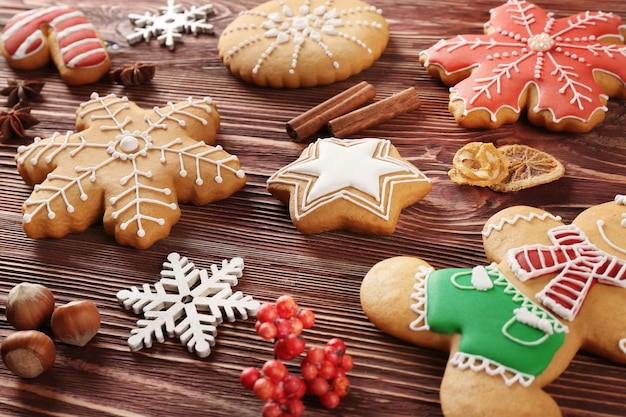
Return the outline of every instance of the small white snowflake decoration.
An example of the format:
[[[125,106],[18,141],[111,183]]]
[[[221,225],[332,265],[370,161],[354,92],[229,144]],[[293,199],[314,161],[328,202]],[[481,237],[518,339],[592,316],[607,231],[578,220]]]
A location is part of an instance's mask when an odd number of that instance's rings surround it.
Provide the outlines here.
[[[170,50],[174,51],[176,42],[182,42],[182,33],[191,33],[195,36],[202,34],[214,34],[214,26],[207,22],[208,16],[215,14],[213,5],[209,4],[196,8],[194,5],[190,10],[186,10],[182,5],[175,4],[174,0],[168,0],[167,6],[159,7],[161,14],[154,14],[147,12],[144,14],[130,14],[129,19],[135,26],[135,31],[126,37],[127,41],[132,45],[144,41],[149,42],[151,38],[156,37],[161,46],[165,46]]]
[[[233,292],[231,287],[237,284],[244,267],[243,259],[237,258],[222,261],[221,269],[215,264],[211,265],[210,272],[197,268],[186,258],[173,251],[164,262],[160,280],[154,284],[154,293],[147,283],[141,289],[134,286],[127,290],[122,290],[117,293],[117,297],[127,310],[131,309],[137,314],[143,314],[144,318],[137,321],[137,327],[131,330],[131,335],[128,340],[129,347],[134,351],[151,347],[153,338],[164,343],[164,328],[169,338],[178,337],[183,345],[202,358],[209,356],[217,333],[217,325],[224,321],[233,322],[238,317],[245,320],[250,316],[255,316],[260,304],[250,296],[244,296],[241,291]]]

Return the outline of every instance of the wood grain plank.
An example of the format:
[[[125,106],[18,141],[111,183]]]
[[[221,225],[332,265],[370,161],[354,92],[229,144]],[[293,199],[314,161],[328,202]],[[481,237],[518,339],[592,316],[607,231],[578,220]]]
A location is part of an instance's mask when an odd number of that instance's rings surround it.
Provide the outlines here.
[[[138,61],[156,63],[158,72],[151,84],[126,88],[106,80],[87,86],[67,87],[52,66],[27,73],[12,70],[0,59],[0,84],[10,77],[43,79],[46,83],[42,96],[32,103],[34,115],[42,122],[28,130],[32,136],[48,137],[56,131],[73,130],[76,107],[93,93],[126,95],[146,109],[193,96],[211,95],[219,107],[222,123],[216,142],[239,157],[248,175],[247,185],[229,199],[201,207],[182,205],[182,218],[166,239],[143,251],[117,245],[98,223],[84,233],[59,239],[30,240],[21,227],[21,206],[32,190],[18,175],[13,158],[20,141],[0,143],[0,313],[9,289],[21,281],[39,282],[51,288],[60,303],[83,298],[95,300],[102,314],[102,330],[86,348],[58,345],[57,361],[51,371],[34,380],[20,380],[0,365],[0,416],[123,416],[260,415],[261,403],[239,385],[238,374],[246,366],[259,366],[272,355],[271,345],[255,335],[253,320],[222,325],[211,357],[199,360],[173,339],[138,352],[130,352],[125,342],[138,317],[118,304],[115,293],[130,286],[156,282],[166,254],[178,250],[201,267],[240,255],[247,267],[237,289],[266,302],[291,292],[302,306],[316,311],[317,324],[305,334],[310,344],[321,344],[334,335],[343,337],[357,364],[350,374],[353,389],[336,410],[324,410],[315,399],[306,398],[307,416],[440,416],[439,387],[448,354],[406,344],[378,331],[362,313],[358,298],[361,279],[373,264],[388,257],[406,255],[423,257],[435,267],[470,266],[486,263],[480,233],[486,219],[507,206],[522,204],[545,208],[569,222],[587,207],[607,201],[623,191],[626,172],[626,102],[610,100],[606,122],[588,134],[549,133],[523,121],[491,131],[459,128],[447,110],[448,89],[418,66],[419,52],[441,39],[461,32],[479,33],[490,9],[501,3],[494,0],[381,0],[376,2],[390,23],[392,38],[385,53],[371,68],[347,80],[328,86],[297,90],[273,90],[248,85],[232,77],[217,55],[218,34],[242,11],[258,4],[258,0],[214,1],[216,36],[186,36],[173,53],[153,42],[128,46],[124,36],[133,30],[128,13],[157,12],[161,2],[67,0],[66,4],[82,9],[99,28],[110,45],[114,67]],[[423,200],[401,212],[396,233],[378,238],[335,231],[313,236],[300,235],[291,223],[287,208],[268,193],[264,184],[271,173],[297,158],[306,144],[292,143],[285,131],[286,121],[362,80],[376,86],[378,99],[413,86],[420,92],[421,108],[361,132],[357,136],[390,138],[402,155],[420,168],[433,181],[433,190]],[[491,141],[497,144],[522,142],[553,154],[566,165],[566,176],[558,182],[508,195],[452,184],[446,176],[456,149],[470,141]],[[546,389],[559,403],[565,417],[598,416],[623,416],[626,405],[626,368],[589,354],[579,352],[566,372]],[[55,3],[48,0],[0,0],[0,27],[20,11]],[[562,2],[545,0],[540,5],[563,16],[598,7],[595,2],[580,0]],[[626,17],[626,3],[620,0],[605,0],[601,8]],[[0,316],[0,339],[14,331]],[[186,7],[200,3],[181,0]]]

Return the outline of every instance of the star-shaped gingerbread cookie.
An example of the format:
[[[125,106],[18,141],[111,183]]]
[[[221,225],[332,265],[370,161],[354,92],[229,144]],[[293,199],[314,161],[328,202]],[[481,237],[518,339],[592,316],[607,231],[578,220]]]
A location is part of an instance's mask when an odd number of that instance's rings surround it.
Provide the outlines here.
[[[19,148],[16,157],[18,171],[28,185],[34,185],[34,190],[23,206],[23,226],[27,235],[33,238],[62,237],[70,233],[80,233],[102,218],[106,232],[116,237],[117,243],[143,249],[168,236],[171,228],[180,218],[179,202],[201,205],[228,197],[244,185],[246,179],[237,157],[226,152],[219,146],[211,146],[219,129],[220,121],[215,103],[209,97],[169,103],[164,107],[144,111],[126,97],[118,97],[112,94],[102,98],[94,93],[89,101],[81,104],[77,111],[76,132],[55,133],[47,139],[36,138],[34,143]]]
[[[413,165],[401,157],[390,141],[372,138],[364,139],[344,139],[328,138],[320,139],[308,146],[297,160],[279,170],[267,180],[267,188],[278,199],[289,204],[292,222],[301,233],[314,234],[331,230],[346,230],[366,234],[393,234],[401,210],[423,198],[432,188],[428,178]]]

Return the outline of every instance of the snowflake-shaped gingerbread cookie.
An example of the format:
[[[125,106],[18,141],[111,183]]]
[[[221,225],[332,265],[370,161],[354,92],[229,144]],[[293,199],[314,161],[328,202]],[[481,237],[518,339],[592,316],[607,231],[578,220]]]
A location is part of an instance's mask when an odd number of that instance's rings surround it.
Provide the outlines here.
[[[402,158],[390,141],[376,138],[360,139],[345,139],[327,138],[318,140],[307,147],[296,161],[280,169],[267,180],[267,188],[276,197],[289,205],[292,222],[301,233],[312,234],[332,230],[346,230],[366,234],[389,234],[395,230],[398,218],[402,209],[418,201],[430,191],[432,186],[428,178],[409,162]]]
[[[154,286],[154,292],[148,284],[144,284],[142,288],[132,287],[128,290],[122,290],[117,293],[118,300],[127,309],[132,309],[136,314],[143,315],[143,319],[137,320],[137,327],[132,329],[128,343],[131,350],[135,351],[152,347],[153,338],[164,343],[164,328],[169,338],[178,337],[183,345],[200,357],[209,356],[217,334],[217,325],[224,321],[233,322],[238,317],[244,320],[255,315],[261,304],[250,296],[231,291],[242,275],[244,264],[243,259],[237,258],[222,261],[221,268],[217,265],[211,265],[210,273],[204,269],[199,269],[185,257],[175,252],[169,254],[161,272],[161,278]]]
[[[218,51],[224,63],[234,75],[248,82],[263,86],[296,88],[328,84],[345,79],[371,66],[380,56],[386,47],[389,37],[388,25],[380,9],[358,0],[271,0],[241,14],[223,31],[218,44]]]
[[[195,36],[202,34],[214,34],[214,26],[207,22],[208,16],[214,14],[214,7],[210,4],[205,5],[198,8],[194,6],[188,11],[182,5],[176,4],[174,0],[168,0],[167,6],[160,7],[160,14],[154,14],[147,12],[144,14],[130,14],[129,19],[135,26],[135,31],[126,37],[127,41],[132,45],[144,41],[148,42],[152,37],[156,38],[160,45],[165,46],[171,51],[175,50],[176,42],[181,42],[183,33],[191,33]]]
[[[89,101],[82,103],[77,111],[76,132],[55,133],[47,139],[35,138],[34,143],[19,148],[16,157],[18,171],[28,185],[34,185],[34,190],[23,206],[23,227],[28,236],[35,238],[58,237],[81,232],[103,217],[105,232],[115,236],[118,243],[143,249],[168,236],[171,228],[179,219],[181,214],[178,202],[202,205],[228,197],[244,185],[246,179],[237,157],[227,153],[219,146],[211,146],[219,128],[219,116],[212,98],[191,99],[144,111],[126,97],[118,97],[112,94],[104,97],[94,93]]]
[[[585,132],[604,121],[608,97],[623,97],[626,92],[626,46],[623,45],[626,27],[620,18],[611,13],[587,11],[570,17],[557,19],[540,7],[523,0],[510,0],[505,4],[493,9],[484,35],[460,35],[440,42],[421,53],[421,61],[429,72],[450,86],[450,110],[459,124],[471,128],[495,128],[518,120],[522,112],[526,111],[530,122],[557,131]]]

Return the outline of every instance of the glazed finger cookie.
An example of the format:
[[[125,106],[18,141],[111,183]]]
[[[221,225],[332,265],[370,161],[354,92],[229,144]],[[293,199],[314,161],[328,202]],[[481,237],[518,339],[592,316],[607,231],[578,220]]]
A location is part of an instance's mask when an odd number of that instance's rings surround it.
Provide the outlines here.
[[[219,146],[212,146],[221,121],[215,103],[208,97],[201,99],[189,99],[176,103],[168,103],[165,107],[143,110],[125,97],[118,97],[112,94],[104,97],[94,93],[89,101],[82,104],[77,111],[76,132],[56,133],[47,139],[36,138],[32,144],[18,148],[16,159],[18,171],[27,184],[34,185],[33,192],[23,205],[23,226],[27,235],[32,238],[61,237],[71,233],[80,233],[102,218],[105,230],[108,234],[114,235],[118,243],[143,249],[168,236],[171,229],[179,220],[181,213],[178,202],[199,205],[226,198],[243,186],[246,179],[237,157],[227,153]]]
[[[485,26],[485,34],[460,35],[439,42],[420,54],[420,61],[429,73],[451,87],[449,108],[459,125],[470,128],[494,128],[517,121],[522,113],[527,113],[530,122],[557,131],[587,132],[603,121],[609,97],[623,98],[626,94],[626,48],[623,44],[626,31],[623,21],[613,13],[597,12],[583,12],[571,17],[555,19],[552,14],[532,3],[522,0],[508,0],[505,4],[491,10],[491,18]]]
[[[363,139],[345,139],[327,138],[320,139],[308,146],[297,160],[278,171],[267,180],[267,188],[275,197],[289,205],[292,222],[302,234],[314,234],[332,230],[347,230],[364,234],[389,234],[394,232],[401,210],[423,198],[432,188],[428,178],[409,162],[402,158],[390,141],[375,138]]]
[[[247,82],[262,86],[295,88],[329,84],[345,79],[371,66],[380,56],[386,47],[389,37],[388,25],[380,9],[358,0],[272,0],[250,10],[243,12],[223,31],[218,44],[219,54],[225,65],[236,76]]]
[[[109,70],[111,63],[104,41],[98,30],[81,12],[65,6],[53,6],[28,11],[15,15],[4,27],[0,41],[0,50],[12,68],[23,70],[31,70],[43,67],[52,59],[65,83],[69,85],[79,85],[92,83],[98,80]]]

